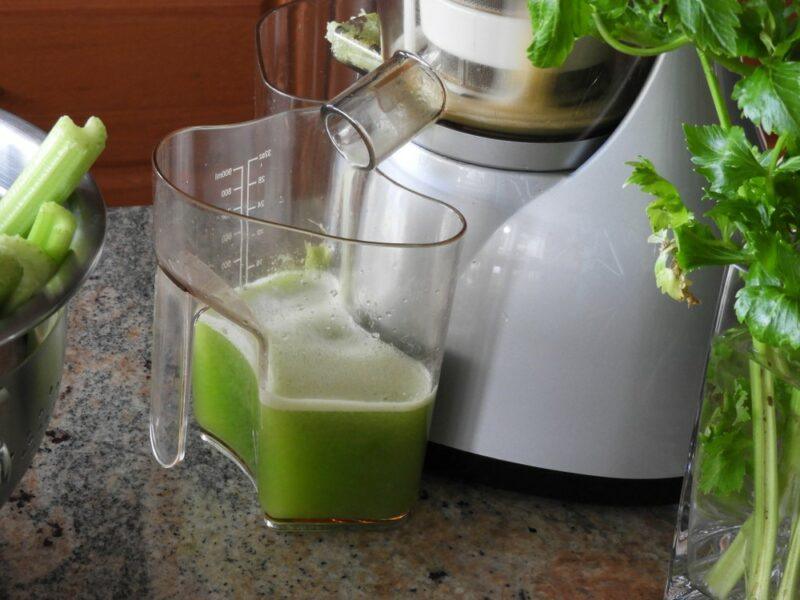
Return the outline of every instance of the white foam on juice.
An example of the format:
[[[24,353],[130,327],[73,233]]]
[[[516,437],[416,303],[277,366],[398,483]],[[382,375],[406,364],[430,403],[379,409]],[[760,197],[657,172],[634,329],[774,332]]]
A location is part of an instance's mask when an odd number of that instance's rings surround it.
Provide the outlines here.
[[[313,271],[286,271],[255,281],[241,290],[242,297],[251,307],[268,336],[268,382],[262,393],[262,402],[275,408],[286,410],[346,411],[401,411],[412,410],[431,402],[434,396],[430,374],[423,364],[376,337],[356,323],[343,304],[337,279],[330,274]]]

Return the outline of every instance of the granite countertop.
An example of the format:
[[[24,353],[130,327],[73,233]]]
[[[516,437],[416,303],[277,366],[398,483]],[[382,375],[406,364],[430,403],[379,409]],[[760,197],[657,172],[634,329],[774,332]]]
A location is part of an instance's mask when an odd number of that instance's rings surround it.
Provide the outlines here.
[[[33,464],[9,502],[0,509],[0,598],[104,597],[127,598],[248,598],[266,594],[287,597],[428,597],[616,599],[657,598],[663,593],[674,521],[674,507],[617,507],[565,502],[488,486],[426,470],[418,503],[407,522],[389,531],[287,534],[271,531],[262,523],[254,488],[235,466],[191,435],[185,462],[172,470],[162,470],[151,456],[148,435],[149,354],[152,311],[154,259],[150,239],[150,211],[146,208],[111,209],[107,242],[101,264],[71,306],[65,376],[50,427]]]

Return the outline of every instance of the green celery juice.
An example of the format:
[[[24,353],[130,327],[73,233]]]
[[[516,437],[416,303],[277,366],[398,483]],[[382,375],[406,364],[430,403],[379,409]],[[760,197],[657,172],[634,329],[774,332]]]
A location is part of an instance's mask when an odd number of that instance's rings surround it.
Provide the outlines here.
[[[196,326],[193,371],[194,416],[202,428],[237,455],[257,482],[262,509],[273,521],[389,520],[406,514],[417,495],[434,392],[428,370],[421,364],[357,325],[338,298],[338,281],[329,275],[313,271],[288,271],[249,284],[241,293],[268,332],[268,378],[261,390],[253,369],[257,350],[247,335],[213,313],[205,313]]]
[[[226,329],[230,326],[221,319],[204,315],[195,327],[192,373],[192,388],[194,416],[200,426],[229,449],[252,473],[255,466],[255,444],[253,423],[257,417],[259,401],[258,381],[249,361],[244,356],[240,350],[241,346],[233,343],[230,339],[231,335]]]

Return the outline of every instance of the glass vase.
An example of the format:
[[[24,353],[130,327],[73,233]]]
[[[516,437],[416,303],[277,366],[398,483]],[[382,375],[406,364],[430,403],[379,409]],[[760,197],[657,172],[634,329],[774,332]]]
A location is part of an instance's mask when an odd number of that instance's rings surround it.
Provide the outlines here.
[[[669,600],[726,599],[752,598],[785,600],[800,597],[800,392],[800,361],[797,354],[757,342],[737,319],[734,308],[737,292],[742,287],[741,270],[732,266],[725,277],[707,361],[705,378],[682,491],[666,596]]]

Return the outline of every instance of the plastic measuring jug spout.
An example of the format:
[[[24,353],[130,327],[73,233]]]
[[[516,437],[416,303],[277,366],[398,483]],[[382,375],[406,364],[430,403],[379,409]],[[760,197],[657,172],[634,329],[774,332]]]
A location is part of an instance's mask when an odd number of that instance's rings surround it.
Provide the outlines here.
[[[327,133],[338,151],[354,166],[365,169],[371,169],[413,138],[424,128],[438,119],[444,113],[446,98],[445,86],[431,65],[414,53],[400,50],[396,52],[391,58],[356,82],[322,107],[321,111]]]

